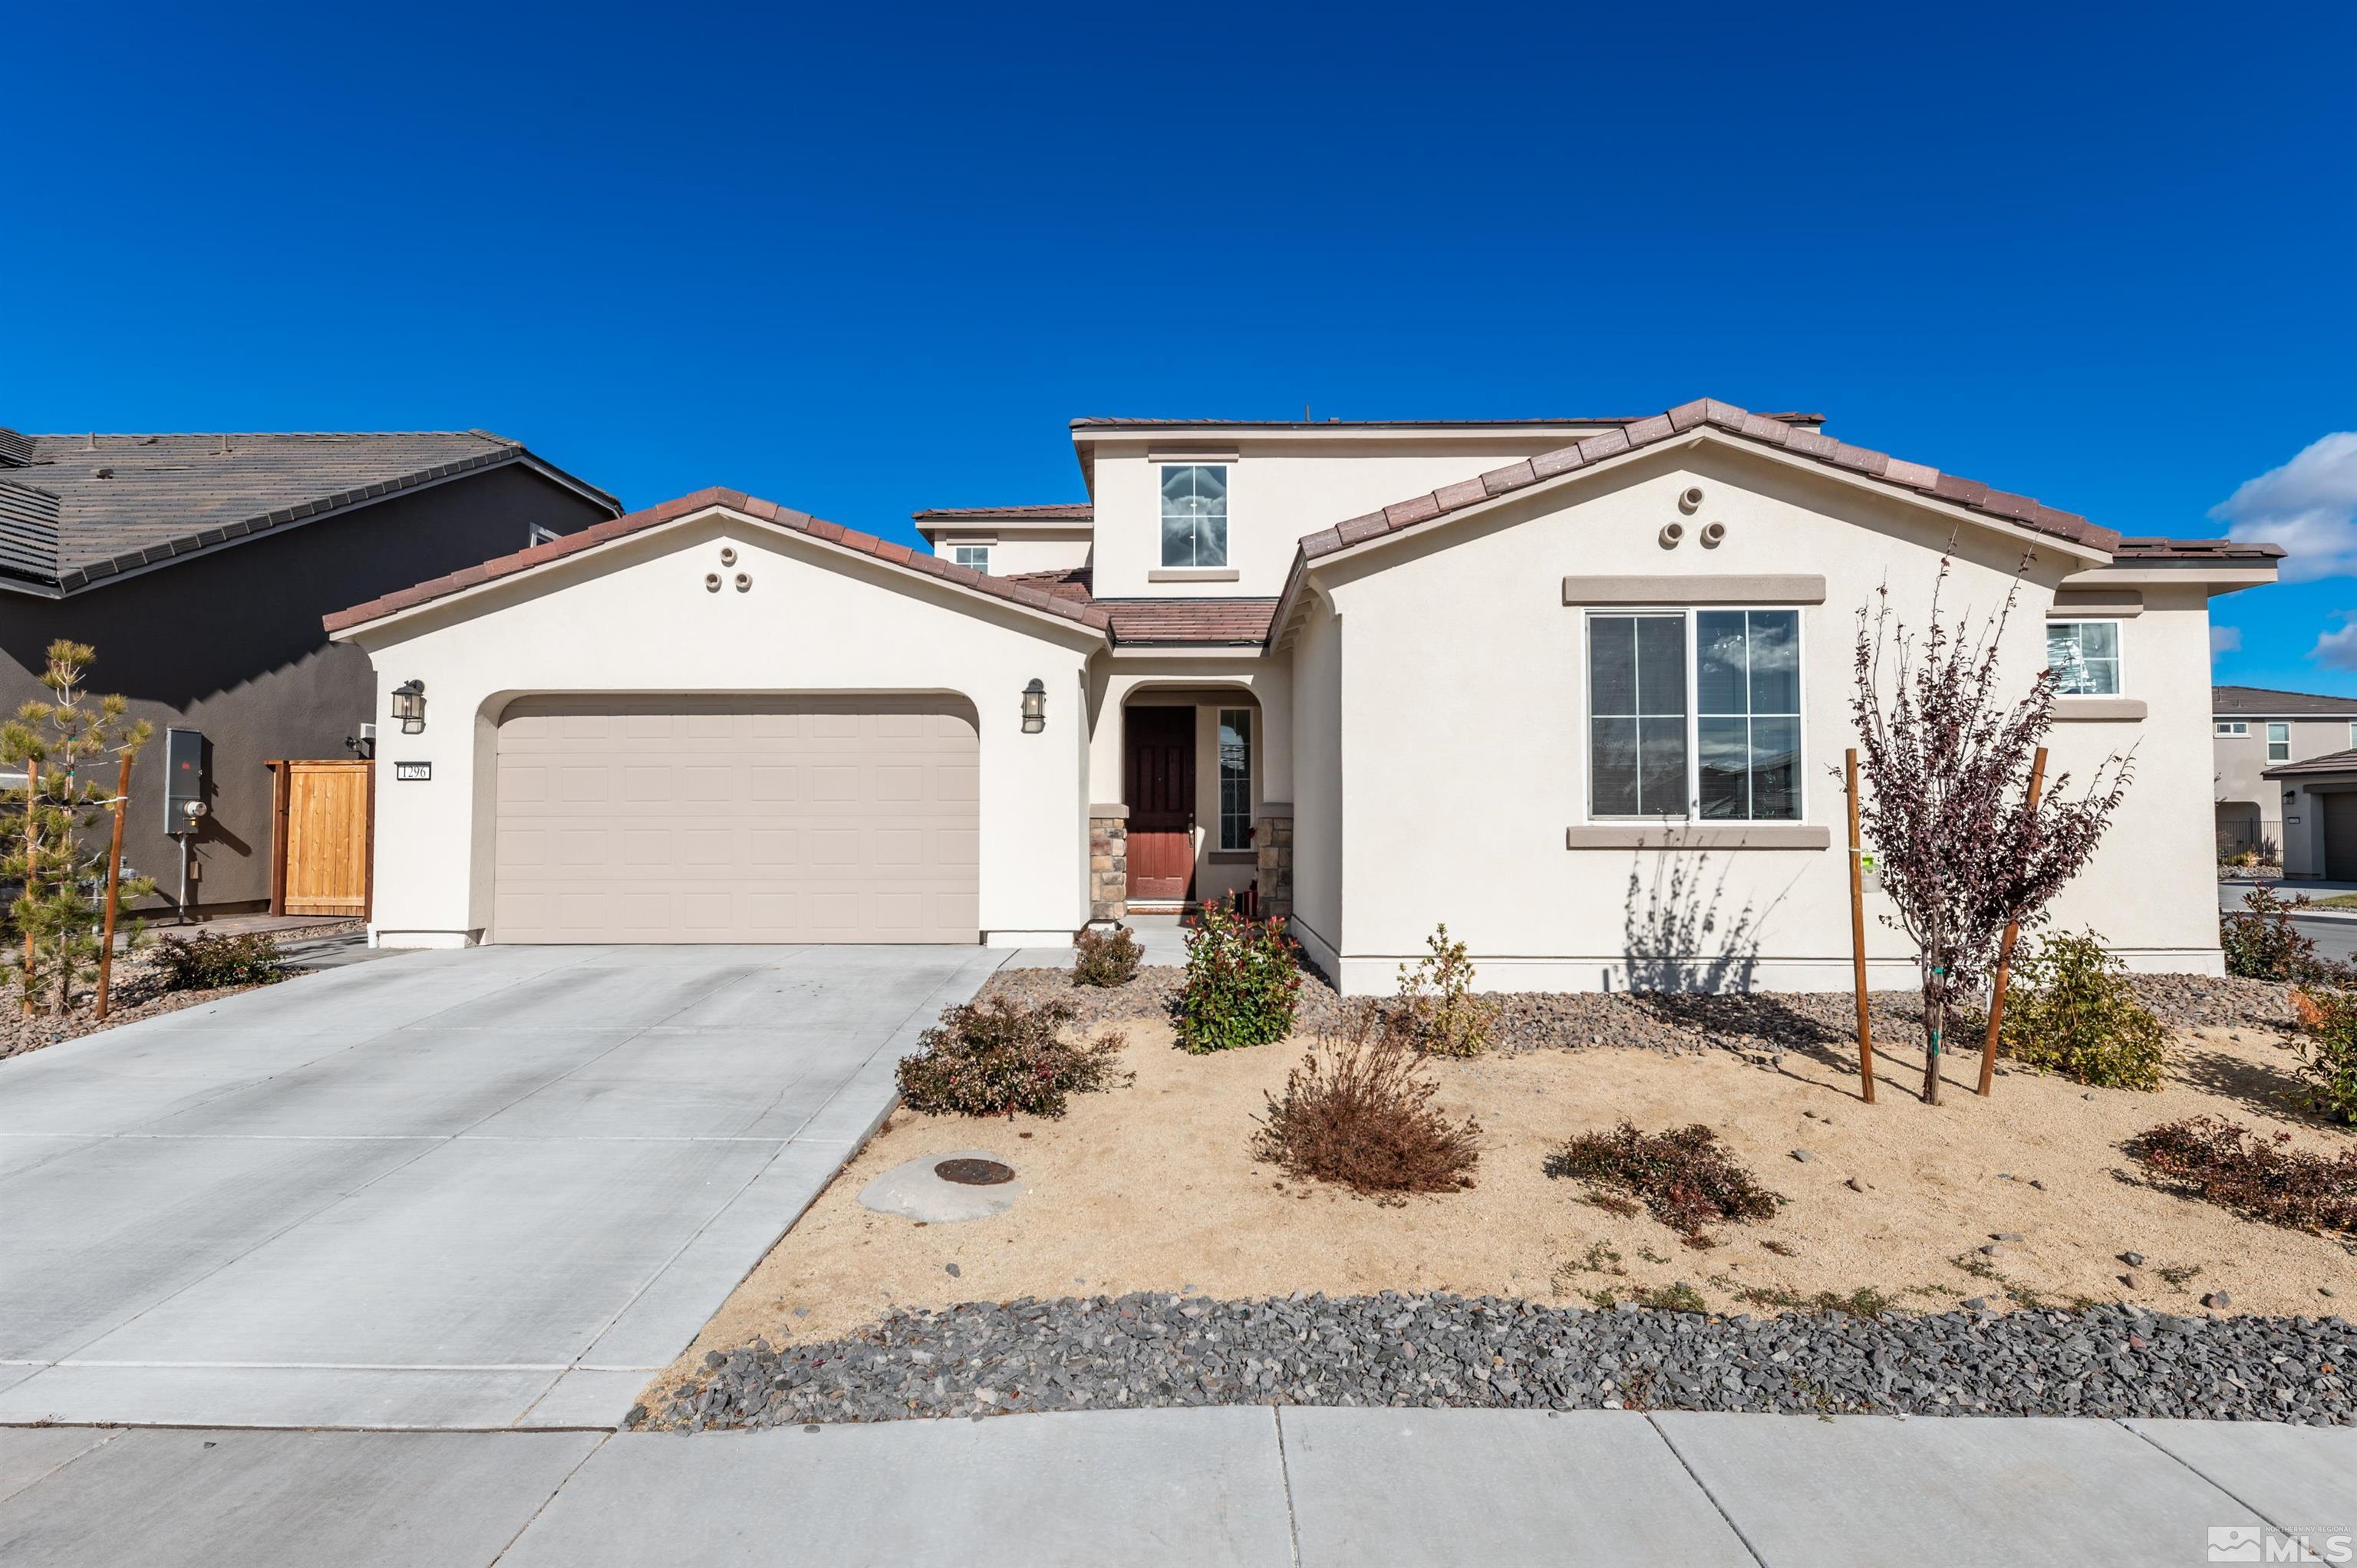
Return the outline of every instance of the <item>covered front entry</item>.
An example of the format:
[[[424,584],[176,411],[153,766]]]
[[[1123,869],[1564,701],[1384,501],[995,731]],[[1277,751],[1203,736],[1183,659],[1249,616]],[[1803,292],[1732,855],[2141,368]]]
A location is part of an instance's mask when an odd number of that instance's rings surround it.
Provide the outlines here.
[[[975,942],[978,939],[978,738],[970,703],[942,696],[657,697],[611,695],[524,699],[510,706],[499,724],[493,940],[507,942]]]

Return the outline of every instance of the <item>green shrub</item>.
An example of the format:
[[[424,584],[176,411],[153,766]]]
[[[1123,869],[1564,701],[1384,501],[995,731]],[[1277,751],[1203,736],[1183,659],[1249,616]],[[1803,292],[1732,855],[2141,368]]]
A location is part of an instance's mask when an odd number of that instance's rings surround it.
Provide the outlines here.
[[[1478,1056],[1491,1043],[1501,1014],[1500,1004],[1471,993],[1474,970],[1462,941],[1450,942],[1444,922],[1427,940],[1429,953],[1413,965],[1400,965],[1398,1001],[1415,1032],[1420,1049],[1430,1054],[1464,1058]]]
[[[1206,905],[1187,934],[1186,979],[1178,1000],[1178,1044],[1196,1054],[1261,1045],[1284,1038],[1292,1029],[1301,977],[1296,958],[1298,946],[1285,935],[1280,919],[1255,920],[1240,916],[1230,903]]]
[[[2336,1158],[2287,1148],[2292,1135],[2280,1132],[2271,1137],[2221,1118],[2204,1116],[2155,1127],[2126,1145],[2127,1151],[2172,1189],[2273,1223],[2291,1227],[2357,1231],[2357,1147],[2343,1149]]]
[[[286,977],[285,959],[270,937],[262,933],[228,935],[202,932],[192,938],[167,937],[156,947],[154,958],[167,991],[200,990],[275,983]]]
[[[1096,987],[1117,987],[1135,979],[1142,963],[1143,950],[1126,926],[1117,926],[1111,931],[1084,928],[1076,940],[1076,956],[1073,972],[1073,984]]]
[[[901,1060],[895,1074],[903,1102],[919,1112],[996,1116],[1022,1112],[1053,1118],[1064,1115],[1070,1093],[1098,1090],[1130,1081],[1114,1061],[1126,1042],[1117,1032],[1080,1046],[1064,1042],[1060,1032],[1076,1015],[1063,1003],[1029,1008],[997,997],[984,1002],[945,1008],[939,1024],[920,1034],[918,1051]]]
[[[2296,999],[2301,1002],[2302,1031],[2295,1045],[2301,1057],[2305,1083],[2300,1098],[2309,1109],[2335,1122],[2357,1124],[2357,990],[2341,988],[2298,993]]]
[[[2001,1026],[2000,1047],[2015,1061],[2089,1085],[2151,1090],[2161,1088],[2168,1031],[2158,1019],[2136,1000],[2122,962],[2104,950],[2098,936],[2092,932],[2050,934],[2017,962]]]
[[[1551,1176],[1574,1177],[1625,1192],[1641,1201],[1662,1222],[1687,1234],[1698,1233],[1706,1224],[1726,1221],[1752,1221],[1771,1218],[1782,1198],[1763,1187],[1734,1157],[1709,1126],[1700,1123],[1648,1135],[1625,1120],[1610,1132],[1576,1135],[1546,1160],[1545,1172]]]
[[[2295,922],[2295,915],[2312,908],[2310,899],[2298,894],[2287,903],[2269,886],[2253,888],[2245,897],[2244,910],[2221,917],[2221,941],[2229,975],[2262,980],[2298,982],[2315,977],[2322,969],[2313,940],[2302,934]]]

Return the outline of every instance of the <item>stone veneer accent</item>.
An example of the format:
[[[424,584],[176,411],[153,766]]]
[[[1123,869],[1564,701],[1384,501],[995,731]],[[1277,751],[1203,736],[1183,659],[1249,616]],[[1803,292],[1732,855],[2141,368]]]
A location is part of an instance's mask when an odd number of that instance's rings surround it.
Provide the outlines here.
[[[1262,816],[1258,819],[1254,840],[1256,864],[1259,913],[1265,918],[1290,917],[1293,900],[1293,820],[1289,803],[1264,802]]]
[[[1126,854],[1126,820],[1130,811],[1125,803],[1096,803],[1090,806],[1090,856],[1091,924],[1120,922],[1126,918],[1127,858]]]

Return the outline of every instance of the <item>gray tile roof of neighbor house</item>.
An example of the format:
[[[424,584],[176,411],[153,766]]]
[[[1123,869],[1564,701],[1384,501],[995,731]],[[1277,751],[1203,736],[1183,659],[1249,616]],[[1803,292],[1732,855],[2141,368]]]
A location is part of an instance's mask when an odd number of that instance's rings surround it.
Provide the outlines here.
[[[2231,685],[2214,685],[2212,709],[2214,715],[2232,717],[2266,716],[2271,717],[2357,718],[2357,697],[2346,697]]]
[[[2350,748],[2298,762],[2279,765],[2266,769],[2262,776],[2269,779],[2321,776],[2357,775],[2357,748]]]
[[[615,499],[534,456],[522,445],[485,432],[204,434],[26,435],[0,428],[0,588],[55,597],[81,592],[112,579],[483,469],[520,463],[620,514]]]

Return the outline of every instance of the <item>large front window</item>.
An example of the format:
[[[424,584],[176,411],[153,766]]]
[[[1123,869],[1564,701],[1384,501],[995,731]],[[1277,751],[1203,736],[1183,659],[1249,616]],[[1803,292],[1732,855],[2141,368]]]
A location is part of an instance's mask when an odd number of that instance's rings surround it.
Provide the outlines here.
[[[1589,815],[1596,819],[1641,817],[1725,821],[1799,821],[1802,813],[1798,611],[1787,609],[1597,614],[1588,617]]]
[[[1222,465],[1175,465],[1163,467],[1161,487],[1162,529],[1161,564],[1165,568],[1224,567],[1227,564],[1227,467]]]
[[[1244,709],[1222,709],[1219,713],[1219,848],[1232,851],[1251,848],[1253,829],[1251,790],[1252,748],[1252,712]]]
[[[2051,621],[2047,626],[2048,662],[2058,675],[2057,693],[2070,695],[2117,695],[2121,690],[2118,622],[2109,620],[2076,622]]]

